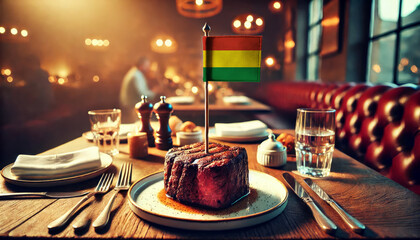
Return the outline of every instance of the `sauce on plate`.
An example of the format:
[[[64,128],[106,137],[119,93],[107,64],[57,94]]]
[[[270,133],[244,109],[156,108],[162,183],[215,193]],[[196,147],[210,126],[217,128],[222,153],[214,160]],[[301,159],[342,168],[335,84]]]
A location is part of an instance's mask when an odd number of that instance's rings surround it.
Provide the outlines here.
[[[166,191],[163,189],[158,192],[157,196],[160,202],[165,205],[173,208],[177,210],[189,213],[197,214],[220,215],[230,214],[247,208],[253,203],[255,202],[258,196],[257,190],[253,188],[250,188],[250,193],[246,196],[235,203],[231,206],[227,208],[219,210],[206,208],[195,206],[191,206],[183,204],[167,196],[166,195]]]

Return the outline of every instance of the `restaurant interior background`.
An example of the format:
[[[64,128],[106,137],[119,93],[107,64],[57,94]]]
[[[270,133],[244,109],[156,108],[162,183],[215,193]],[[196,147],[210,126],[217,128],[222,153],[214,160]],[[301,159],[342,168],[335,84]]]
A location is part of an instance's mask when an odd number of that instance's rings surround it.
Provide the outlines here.
[[[328,83],[367,82],[374,84],[419,84],[420,48],[420,0],[376,0],[372,1],[356,0],[207,0],[203,1],[159,0],[18,0],[0,0],[1,134],[1,167],[13,161],[18,153],[36,154],[75,138],[89,129],[87,110],[118,107],[119,90],[124,75],[140,56],[147,56],[151,61],[151,84],[161,86],[161,93],[167,96],[190,95],[202,100],[202,27],[206,21],[212,28],[210,35],[254,34],[263,36],[261,73],[261,83],[272,81],[316,81]],[[213,83],[211,93],[217,96],[231,91],[240,92],[252,97],[259,83]],[[213,4],[200,14],[187,9],[191,6]],[[183,2],[185,6],[177,6]]]

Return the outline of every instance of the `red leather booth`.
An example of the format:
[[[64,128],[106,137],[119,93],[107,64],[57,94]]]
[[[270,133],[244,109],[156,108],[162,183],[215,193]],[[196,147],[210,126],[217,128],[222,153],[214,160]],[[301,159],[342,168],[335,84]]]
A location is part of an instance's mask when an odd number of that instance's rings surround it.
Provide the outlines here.
[[[355,83],[329,84],[314,82],[279,82],[270,82],[262,85],[257,98],[273,107],[282,114],[296,115],[296,109],[300,107],[325,108],[336,108],[336,147],[381,173],[420,195],[420,86],[412,84],[400,86],[392,85],[374,85]]]

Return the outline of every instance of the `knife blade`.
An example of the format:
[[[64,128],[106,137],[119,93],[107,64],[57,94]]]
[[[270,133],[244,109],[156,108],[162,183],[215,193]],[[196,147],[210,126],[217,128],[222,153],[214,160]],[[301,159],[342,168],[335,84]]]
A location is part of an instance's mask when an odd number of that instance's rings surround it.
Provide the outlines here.
[[[328,233],[333,233],[337,228],[337,226],[320,210],[306,191],[295,179],[291,174],[287,173],[283,173],[283,177],[286,181],[290,187],[296,194],[299,197],[308,205],[316,221],[321,228]]]
[[[25,197],[29,197],[36,196],[52,198],[70,198],[83,196],[89,193],[87,192],[22,192],[18,193],[1,193],[0,195],[0,199],[5,198]]]
[[[340,216],[345,222],[354,232],[359,233],[363,232],[365,228],[365,225],[363,224],[344,210],[341,206],[334,201],[321,187],[312,181],[312,179],[306,178],[304,180],[307,185],[322,199],[328,203]]]

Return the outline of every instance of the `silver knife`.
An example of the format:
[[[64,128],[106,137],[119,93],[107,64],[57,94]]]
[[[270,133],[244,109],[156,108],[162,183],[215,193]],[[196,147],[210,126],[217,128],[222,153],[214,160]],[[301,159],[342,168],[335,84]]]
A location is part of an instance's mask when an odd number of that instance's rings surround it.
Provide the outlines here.
[[[21,192],[17,193],[1,193],[0,195],[0,199],[5,198],[25,197],[38,196],[42,197],[55,198],[70,198],[83,196],[89,193],[87,192]]]
[[[363,232],[365,228],[365,225],[363,224],[348,213],[332,199],[331,199],[325,191],[315,183],[311,179],[307,178],[303,180],[309,185],[309,186],[318,196],[329,204],[341,217],[346,223],[354,232],[359,233]]]
[[[309,206],[316,221],[321,228],[328,233],[333,233],[337,228],[337,227],[317,206],[309,195],[301,185],[295,179],[291,174],[287,173],[283,173],[283,177],[291,188],[292,188],[298,197],[299,197]]]

